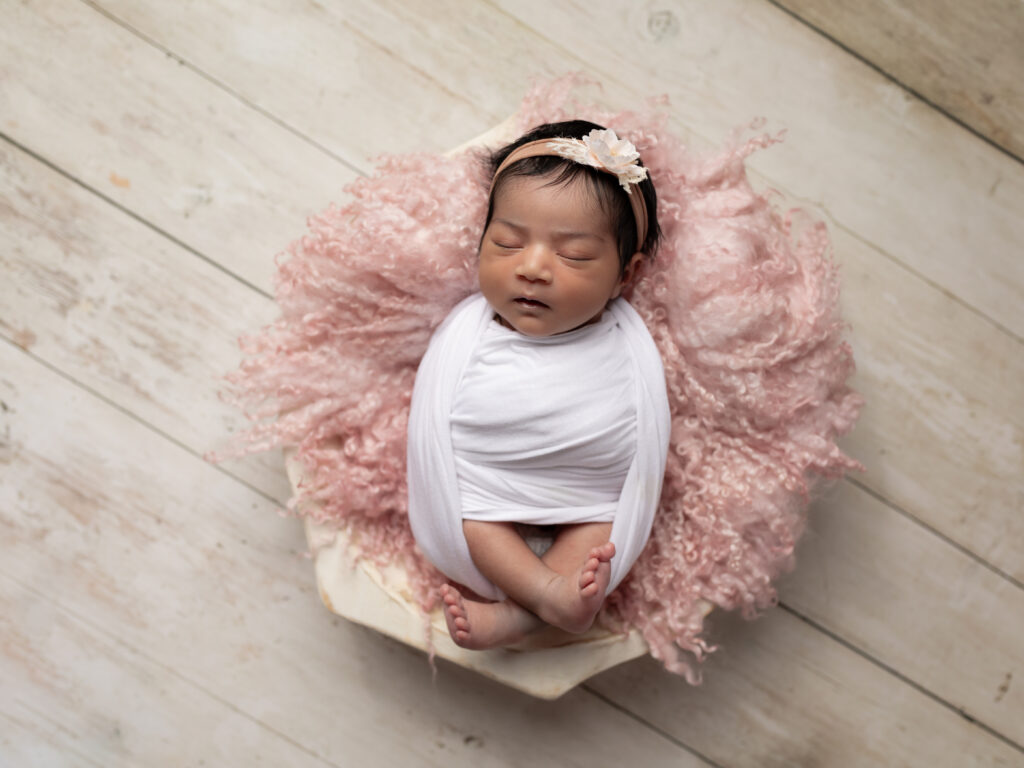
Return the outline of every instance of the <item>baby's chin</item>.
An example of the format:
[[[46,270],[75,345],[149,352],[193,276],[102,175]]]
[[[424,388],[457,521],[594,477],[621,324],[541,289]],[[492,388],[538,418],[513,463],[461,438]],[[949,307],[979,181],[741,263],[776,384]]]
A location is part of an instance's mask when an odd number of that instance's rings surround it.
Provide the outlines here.
[[[496,311],[495,316],[502,326],[528,337],[541,338],[554,336],[566,333],[596,322],[600,319],[602,312],[589,320],[563,328],[558,326],[553,327],[549,324],[541,322],[531,322],[532,318],[528,317],[521,319],[511,320]]]
[[[517,332],[525,336],[538,337],[544,337],[553,334],[536,328],[532,329],[521,324],[514,323],[504,316],[496,312],[495,316],[500,325],[506,328]]]

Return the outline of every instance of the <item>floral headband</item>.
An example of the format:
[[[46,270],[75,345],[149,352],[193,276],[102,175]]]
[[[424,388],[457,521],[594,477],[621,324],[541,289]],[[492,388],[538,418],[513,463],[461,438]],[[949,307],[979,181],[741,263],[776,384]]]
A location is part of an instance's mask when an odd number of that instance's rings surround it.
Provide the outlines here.
[[[613,130],[594,129],[582,139],[555,138],[531,141],[514,149],[499,166],[493,177],[489,194],[493,193],[494,183],[506,168],[519,160],[540,156],[558,156],[614,175],[626,192],[633,211],[637,229],[637,248],[642,247],[647,235],[647,208],[642,194],[636,185],[648,177],[647,169],[638,164],[639,154],[632,142],[618,138]]]

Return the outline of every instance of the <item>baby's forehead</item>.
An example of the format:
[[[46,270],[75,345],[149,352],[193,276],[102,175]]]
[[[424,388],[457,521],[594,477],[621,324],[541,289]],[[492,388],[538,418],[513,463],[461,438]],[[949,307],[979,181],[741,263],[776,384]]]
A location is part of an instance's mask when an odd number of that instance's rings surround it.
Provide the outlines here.
[[[545,176],[517,176],[506,179],[496,186],[494,197],[493,220],[547,219],[556,214],[576,218],[610,231],[614,228],[612,212],[604,205],[598,190],[586,176],[580,175],[566,181],[558,178],[557,173]]]

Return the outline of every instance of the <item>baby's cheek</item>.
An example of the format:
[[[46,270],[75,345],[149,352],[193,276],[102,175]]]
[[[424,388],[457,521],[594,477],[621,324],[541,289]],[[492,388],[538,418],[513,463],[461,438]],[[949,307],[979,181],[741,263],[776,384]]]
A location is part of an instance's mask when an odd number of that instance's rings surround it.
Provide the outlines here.
[[[498,286],[501,284],[493,270],[483,267],[478,270],[478,280],[481,291],[488,300],[493,300],[497,298]]]

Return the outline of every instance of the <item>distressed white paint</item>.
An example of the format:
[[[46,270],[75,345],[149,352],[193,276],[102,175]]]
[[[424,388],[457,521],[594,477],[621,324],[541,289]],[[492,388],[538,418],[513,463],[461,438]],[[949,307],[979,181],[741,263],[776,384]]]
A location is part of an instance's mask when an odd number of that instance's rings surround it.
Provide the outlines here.
[[[45,2],[11,6],[0,31],[0,69],[15,73],[0,91],[0,131],[85,185],[85,189],[4,143],[0,163],[0,388],[0,580],[4,585],[2,683],[14,681],[19,698],[3,698],[4,755],[101,764],[160,762],[152,722],[166,722],[195,741],[172,754],[174,765],[194,754],[216,757],[230,741],[274,764],[345,764],[354,754],[386,764],[510,764],[528,739],[542,761],[693,763],[692,755],[580,689],[551,705],[531,703],[502,687],[442,662],[436,689],[420,654],[330,617],[319,605],[298,525],[275,517],[271,504],[195,458],[233,418],[214,400],[212,376],[236,363],[231,337],[267,316],[268,301],[204,262],[204,258],[266,290],[272,257],[377,151],[451,147],[514,110],[527,73],[584,67],[608,78],[607,100],[622,106],[641,93],[672,89],[674,124],[702,146],[758,111],[791,128],[789,140],[752,163],[791,196],[825,202],[846,278],[844,300],[869,408],[847,446],[870,467],[864,482],[890,504],[928,523],[1003,571],[1020,578],[1021,344],[984,318],[1017,329],[1019,297],[1021,169],[773,9],[758,3],[595,5],[569,29],[562,7],[518,6],[452,3],[433,5],[351,3],[341,21],[329,8],[257,5],[245,16],[230,2],[177,5],[107,5],[191,65],[186,67],[85,4]],[[704,687],[693,690],[649,662],[632,662],[598,676],[593,684],[608,699],[722,765],[843,764],[958,765],[1014,763],[1021,753],[956,715],[959,707],[1010,740],[1020,741],[1020,589],[884,504],[848,488],[803,544],[807,563],[785,584],[787,604],[857,648],[856,654],[783,610],[750,625],[713,613],[711,639],[725,646],[706,665]],[[286,493],[279,464],[265,459],[229,470],[279,499]],[[629,59],[597,42],[609,28],[644,53]],[[295,25],[277,48],[262,44],[270,18]],[[66,668],[59,691],[37,677],[48,665]],[[51,637],[28,658],[11,655],[26,638]],[[127,692],[124,701],[101,695],[110,676]],[[224,28],[257,38],[238,51]],[[931,611],[932,633],[914,622],[915,611]],[[887,665],[937,698],[937,702],[884,670]],[[752,50],[762,62],[756,73],[742,63]],[[81,712],[65,705],[82,698],[95,702]]]

